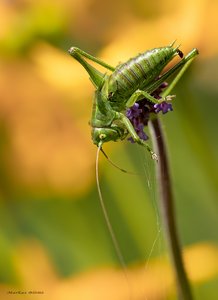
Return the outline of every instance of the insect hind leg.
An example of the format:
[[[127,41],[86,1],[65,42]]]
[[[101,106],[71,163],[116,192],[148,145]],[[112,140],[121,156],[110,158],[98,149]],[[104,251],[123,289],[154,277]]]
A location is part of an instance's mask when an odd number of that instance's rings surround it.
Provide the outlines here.
[[[79,57],[84,57],[104,67],[109,70],[113,71],[116,69],[103,61],[95,57],[84,51],[79,48],[75,47],[71,47],[68,51],[70,55],[74,57],[76,59],[77,59],[79,55]]]
[[[165,73],[157,80],[149,86],[147,87],[146,91],[138,90],[134,92],[128,100],[126,105],[129,107],[133,106],[136,101],[139,101],[145,98],[155,104],[158,103],[165,101],[170,101],[176,96],[172,95],[169,95],[171,91],[180,79],[193,60],[198,54],[198,50],[194,49],[190,52],[184,57],[182,52],[178,49],[177,48],[178,54],[181,58],[182,57],[181,61],[178,63],[172,68]],[[157,99],[152,96],[151,93],[155,91],[160,85],[172,75],[177,71],[179,71],[179,72],[167,88],[160,94],[161,98],[157,100]]]
[[[179,71],[179,72],[170,84],[164,91],[161,95],[162,97],[166,97],[171,91],[180,79],[181,78],[183,74],[192,62],[195,57],[199,54],[198,50],[195,48],[192,50],[175,65],[161,76],[161,77],[149,86],[147,88],[147,92],[151,93],[155,91],[158,87],[172,75],[176,72]]]

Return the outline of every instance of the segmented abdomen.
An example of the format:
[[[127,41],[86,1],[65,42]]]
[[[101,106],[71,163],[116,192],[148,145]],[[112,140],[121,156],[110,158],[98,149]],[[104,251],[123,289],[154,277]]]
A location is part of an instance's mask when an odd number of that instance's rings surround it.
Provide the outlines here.
[[[135,90],[140,89],[146,90],[146,87],[158,77],[163,69],[168,63],[178,52],[177,48],[173,48],[171,45],[167,47],[155,48],[139,55],[118,66],[112,74],[110,75],[108,89],[109,95],[112,95],[110,101],[115,102],[121,102],[125,97],[125,99],[130,97]]]

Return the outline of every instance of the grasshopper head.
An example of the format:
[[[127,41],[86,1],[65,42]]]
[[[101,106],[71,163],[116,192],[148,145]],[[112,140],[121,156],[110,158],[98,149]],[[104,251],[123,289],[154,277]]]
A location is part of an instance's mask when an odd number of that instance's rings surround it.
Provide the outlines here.
[[[125,130],[117,126],[112,126],[114,127],[104,128],[93,128],[92,131],[92,139],[94,144],[98,146],[106,142],[112,141],[116,141],[120,139],[124,139],[125,138],[127,134]]]

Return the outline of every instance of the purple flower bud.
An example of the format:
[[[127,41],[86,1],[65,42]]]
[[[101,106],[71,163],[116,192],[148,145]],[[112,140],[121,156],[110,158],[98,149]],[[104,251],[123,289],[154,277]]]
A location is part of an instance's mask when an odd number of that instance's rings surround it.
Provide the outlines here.
[[[162,101],[159,103],[155,104],[149,101],[149,100],[145,98],[137,102],[131,107],[127,109],[126,114],[127,117],[131,122],[136,132],[140,139],[144,140],[144,141],[148,139],[148,137],[144,131],[145,126],[147,126],[150,116],[151,113],[157,113],[161,112],[164,114],[168,112],[173,110],[172,108],[172,104],[168,102],[164,101]],[[162,99],[160,95],[164,91],[162,90],[168,86],[169,85],[165,82],[164,82],[151,94],[154,98],[158,99]],[[134,143],[133,137],[129,137],[128,140],[133,143]]]
[[[139,107],[139,103],[136,102],[132,107],[127,110],[126,115],[130,120],[131,120],[140,116],[141,112],[141,109]]]
[[[168,113],[166,112],[171,111],[173,110],[172,105],[172,104],[164,101],[160,103],[154,105],[155,111],[155,113],[159,113],[161,110],[163,114]]]

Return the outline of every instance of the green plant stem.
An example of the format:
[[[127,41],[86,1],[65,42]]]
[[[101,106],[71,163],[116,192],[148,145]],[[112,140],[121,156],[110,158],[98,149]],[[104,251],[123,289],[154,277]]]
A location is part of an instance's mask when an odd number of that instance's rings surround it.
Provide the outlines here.
[[[150,123],[150,127],[153,141],[156,153],[158,156],[158,161],[156,165],[157,177],[159,189],[160,207],[163,225],[165,230],[165,234],[168,244],[175,273],[176,277],[178,292],[178,298],[181,300],[193,300],[193,298],[189,282],[184,266],[181,249],[177,232],[175,218],[173,196],[172,190],[172,186],[169,169],[169,165],[167,155],[165,140],[160,120],[158,118],[154,118]]]

